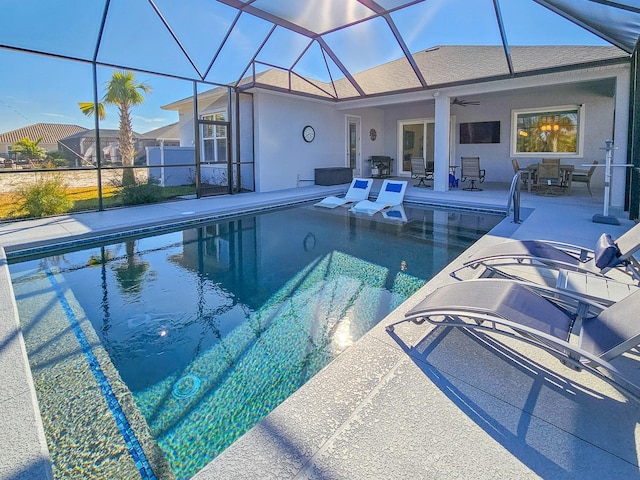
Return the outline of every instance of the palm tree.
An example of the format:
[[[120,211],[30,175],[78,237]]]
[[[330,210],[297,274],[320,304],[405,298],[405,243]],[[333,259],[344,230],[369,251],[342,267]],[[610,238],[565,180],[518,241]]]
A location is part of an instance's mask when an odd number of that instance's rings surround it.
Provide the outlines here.
[[[101,101],[98,105],[98,119],[105,119],[104,105],[117,105],[120,115],[119,138],[120,153],[124,167],[130,167],[134,165],[135,151],[135,146],[131,121],[131,108],[144,102],[144,93],[151,92],[151,87],[143,83],[139,83],[131,71],[115,71],[106,86],[106,91]],[[91,102],[79,102],[80,109],[87,117],[95,114],[95,105]],[[122,184],[129,185],[136,182],[132,169],[124,168]]]
[[[12,153],[16,153],[20,158],[28,160],[30,163],[34,161],[40,161],[45,158],[47,154],[45,148],[39,147],[39,143],[43,140],[43,137],[38,138],[36,141],[32,141],[29,137],[25,137],[12,145],[11,150]]]

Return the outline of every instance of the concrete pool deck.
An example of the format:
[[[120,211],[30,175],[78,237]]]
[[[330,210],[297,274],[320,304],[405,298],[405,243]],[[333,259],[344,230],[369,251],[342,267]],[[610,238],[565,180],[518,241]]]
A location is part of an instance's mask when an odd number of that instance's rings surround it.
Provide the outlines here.
[[[515,225],[506,219],[377,326],[193,478],[443,478],[639,478],[638,425],[640,406],[589,374],[573,372],[548,355],[519,343],[410,324],[399,325],[393,337],[384,329],[437,286],[453,281],[447,272],[483,245],[510,238],[543,238],[591,246],[604,230],[615,238],[634,224],[619,213],[620,226],[592,223],[592,215],[602,212],[602,193],[584,197],[578,188],[572,196],[542,197],[522,192],[523,223]],[[343,191],[346,186],[332,187],[309,186],[287,191],[208,198],[4,224],[0,224],[0,244],[10,256],[23,250],[70,242],[83,242],[96,235],[115,235],[123,231],[152,230],[166,223],[191,222],[218,214],[316,198]],[[15,317],[14,307],[4,301],[11,293],[4,259],[0,255],[0,326],[0,381],[4,382],[0,403],[0,479],[49,478],[46,450]],[[485,185],[485,192],[453,191],[435,194],[429,189],[409,187],[405,200],[464,206],[472,201],[488,208],[505,208],[507,187]]]

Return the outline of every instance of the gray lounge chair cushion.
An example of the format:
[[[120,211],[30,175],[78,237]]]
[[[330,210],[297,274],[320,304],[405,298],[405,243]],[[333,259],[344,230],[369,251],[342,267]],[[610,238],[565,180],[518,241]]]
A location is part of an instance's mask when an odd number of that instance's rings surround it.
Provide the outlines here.
[[[594,258],[596,266],[601,269],[615,266],[620,262],[619,257],[621,256],[621,252],[609,234],[602,234],[598,240],[594,249]]]
[[[580,347],[589,352],[606,360],[612,359],[640,343],[640,326],[638,320],[638,305],[640,301],[640,291],[637,291],[605,309],[598,316],[584,319],[582,327]]]
[[[519,284],[497,280],[486,279],[481,281],[457,283],[443,286],[433,292],[408,312],[406,316],[416,316],[422,311],[434,310],[454,312],[461,314],[466,311],[478,313],[483,312],[495,314],[502,318],[553,336],[562,340],[567,340],[574,319],[551,302]]]

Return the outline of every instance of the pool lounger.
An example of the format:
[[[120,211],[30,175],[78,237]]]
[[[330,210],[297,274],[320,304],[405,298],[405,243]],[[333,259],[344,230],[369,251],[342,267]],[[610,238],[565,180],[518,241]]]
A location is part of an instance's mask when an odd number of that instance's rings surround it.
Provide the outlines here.
[[[477,253],[460,267],[450,273],[452,277],[457,278],[457,273],[463,269],[484,266],[491,270],[499,270],[499,267],[511,264],[525,264],[557,270],[563,269],[598,276],[604,276],[614,268],[625,271],[633,282],[640,283],[640,265],[632,255],[640,249],[640,223],[627,231],[615,241],[607,234],[602,234],[593,250],[579,246],[540,240],[511,240],[486,247]]]
[[[377,212],[402,204],[407,186],[407,181],[398,181],[386,179],[383,183],[379,195],[375,201],[365,200],[359,202],[352,206],[350,210],[359,213],[365,213],[372,215]]]
[[[329,208],[335,208],[341,206],[345,206],[368,199],[369,194],[373,183],[373,179],[354,178],[351,183],[344,197],[330,196],[313,205],[315,206]]]
[[[523,282],[501,279],[476,279],[442,286],[428,295],[405,315],[404,319],[387,326],[387,331],[391,333],[399,323],[410,321],[421,325],[425,320],[433,325],[496,333],[520,340],[544,350],[559,359],[564,364],[576,370],[586,370],[607,382],[631,398],[640,401],[640,387],[631,380],[626,373],[608,363],[640,344],[640,322],[632,321],[640,307],[640,290],[608,307],[596,304],[578,296],[555,291],[550,293],[553,297],[540,295],[541,287],[536,290]],[[629,368],[637,371],[638,363],[636,359]],[[570,340],[571,335],[578,335],[578,344]],[[574,309],[566,308],[571,301],[576,301]],[[565,299],[570,302],[561,304],[556,303]]]

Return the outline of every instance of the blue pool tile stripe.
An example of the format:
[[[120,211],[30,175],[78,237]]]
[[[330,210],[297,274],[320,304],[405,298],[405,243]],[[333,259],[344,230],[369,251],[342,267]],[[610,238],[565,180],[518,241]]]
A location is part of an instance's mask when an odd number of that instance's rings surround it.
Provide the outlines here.
[[[47,267],[46,274],[64,311],[72,329],[90,366],[91,370],[97,381],[119,429],[122,435],[128,450],[140,474],[142,479],[157,480],[153,472],[144,452],[129,423],[108,380],[105,375],[75,315],[51,270]]]

